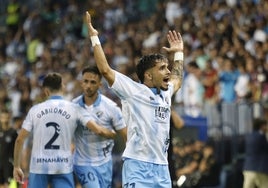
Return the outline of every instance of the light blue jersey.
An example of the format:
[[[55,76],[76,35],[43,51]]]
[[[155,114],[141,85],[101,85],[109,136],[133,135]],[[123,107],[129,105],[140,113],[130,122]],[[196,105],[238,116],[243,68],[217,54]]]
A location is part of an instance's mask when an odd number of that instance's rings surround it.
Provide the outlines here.
[[[75,138],[74,167],[74,171],[79,181],[83,188],[106,188],[111,187],[112,181],[112,171],[113,173],[112,164],[112,150],[114,146],[114,140],[105,138],[97,135],[93,132],[79,125],[75,133]],[[109,129],[119,130],[125,128],[126,126],[122,116],[121,109],[117,105],[117,104],[102,94],[98,93],[98,96],[96,100],[93,105],[88,106],[84,103],[84,99],[83,95],[80,96],[74,99],[73,102],[78,103],[82,107],[86,109],[88,113],[92,115],[97,123],[102,126]]]
[[[173,91],[173,85],[170,84],[167,91],[161,91],[160,94],[155,94],[153,90],[142,84],[135,82],[128,77],[118,72],[115,72],[115,79],[114,83],[111,87],[116,93],[122,101],[122,110],[125,121],[128,126],[126,147],[123,153],[123,158],[128,158],[156,164],[168,165],[167,156],[167,152],[170,140],[169,135],[170,125],[169,127],[170,119],[171,98]]]
[[[75,133],[75,146],[76,144],[74,155],[74,164],[82,166],[84,165],[97,166],[101,165],[107,162],[112,159],[112,151],[114,144],[114,140],[105,138],[98,135],[93,132],[82,126],[78,126],[78,127]],[[83,96],[80,96],[73,100],[73,102],[77,103],[81,106],[85,108],[90,115],[94,117],[96,123],[103,126],[108,129],[120,130],[126,127],[125,123],[123,120],[121,111],[117,104],[105,96],[99,93],[97,99],[94,104],[90,106],[86,106],[83,100]]]
[[[82,108],[78,105],[68,101],[64,100],[59,96],[53,96],[44,102],[33,106],[29,111],[22,125],[23,128],[30,132],[33,132],[33,141],[31,157],[30,164],[30,172],[37,174],[67,174],[73,172],[73,163],[71,149],[71,145],[73,138],[74,133],[78,123],[85,125],[89,121],[93,118]]]

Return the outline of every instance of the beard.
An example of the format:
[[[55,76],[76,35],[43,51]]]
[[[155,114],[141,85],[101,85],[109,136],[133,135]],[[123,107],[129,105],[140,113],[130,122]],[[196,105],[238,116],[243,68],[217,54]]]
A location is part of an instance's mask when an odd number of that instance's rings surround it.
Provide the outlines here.
[[[97,93],[90,90],[87,90],[83,93],[85,93],[88,98],[94,97],[93,96]]]
[[[166,88],[161,86],[160,89],[164,91],[167,91],[168,89],[168,87],[166,87]]]

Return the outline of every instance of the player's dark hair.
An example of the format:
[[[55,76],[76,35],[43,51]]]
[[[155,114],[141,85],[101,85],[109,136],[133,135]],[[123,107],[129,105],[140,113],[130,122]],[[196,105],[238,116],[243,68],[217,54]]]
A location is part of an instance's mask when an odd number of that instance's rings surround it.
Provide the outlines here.
[[[52,90],[60,90],[62,87],[62,78],[61,74],[54,72],[52,73],[50,73],[46,75],[43,81],[43,87],[46,87]]]
[[[253,130],[257,131],[260,130],[261,127],[266,125],[267,124],[267,120],[262,118],[255,118],[253,121]]]
[[[150,54],[148,55],[144,55],[139,61],[136,67],[136,73],[141,83],[145,82],[144,81],[144,73],[149,69],[155,66],[158,62],[163,61],[168,61],[167,59],[164,55],[158,54]]]
[[[98,75],[101,80],[102,76],[100,72],[99,71],[98,67],[95,65],[91,65],[86,67],[82,70],[82,75],[84,75],[86,73],[92,73]]]

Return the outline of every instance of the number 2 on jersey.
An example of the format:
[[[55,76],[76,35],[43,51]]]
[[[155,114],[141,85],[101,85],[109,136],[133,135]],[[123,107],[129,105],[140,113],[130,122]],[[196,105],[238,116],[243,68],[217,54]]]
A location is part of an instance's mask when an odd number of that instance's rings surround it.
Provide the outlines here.
[[[58,149],[61,147],[58,145],[53,145],[53,144],[58,137],[59,136],[60,128],[60,127],[57,123],[53,122],[50,122],[46,124],[46,127],[52,127],[50,126],[54,127],[55,131],[53,136],[52,137],[47,143],[45,146],[45,149]]]

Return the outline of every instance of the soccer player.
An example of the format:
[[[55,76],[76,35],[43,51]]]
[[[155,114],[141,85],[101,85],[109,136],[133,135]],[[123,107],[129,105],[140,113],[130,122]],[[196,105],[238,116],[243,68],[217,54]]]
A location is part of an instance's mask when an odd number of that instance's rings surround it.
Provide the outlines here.
[[[73,138],[73,136],[78,124],[80,123],[95,132],[96,134],[110,138],[115,137],[115,132],[105,128],[95,123],[89,113],[78,105],[63,99],[62,94],[62,78],[60,74],[56,73],[50,73],[44,78],[43,85],[44,92],[48,96],[47,100],[32,107],[29,111],[22,125],[22,129],[20,131],[15,143],[14,156],[14,164],[13,175],[16,181],[23,184],[24,173],[21,169],[21,156],[24,140],[28,137],[30,132],[33,132],[33,143],[31,152],[29,181],[28,188],[45,188],[49,185],[53,188],[57,187],[72,188],[74,187],[73,171],[73,162],[71,146]]]
[[[114,140],[100,136],[88,129],[82,126],[78,126],[74,138],[75,142],[74,163],[74,171],[77,176],[79,181],[83,188],[104,188],[112,187],[112,173],[113,171],[112,150],[114,146]],[[88,111],[90,115],[94,115],[97,123],[109,129],[113,129],[121,135],[124,141],[126,141],[126,137],[127,131],[125,123],[122,116],[121,110],[115,102],[100,93],[99,89],[102,84],[102,76],[96,66],[90,66],[82,69],[82,76],[81,85],[83,90],[83,94],[74,99],[73,102],[77,103]]]
[[[169,63],[167,58],[160,54],[151,54],[143,56],[138,63],[136,67],[138,76],[140,83],[134,81],[128,77],[114,70],[109,66],[98,37],[98,31],[92,26],[90,14],[87,11],[86,15],[89,34],[93,48],[95,60],[99,70],[110,86],[120,98],[122,103],[122,113],[128,127],[127,134],[127,140],[126,147],[123,153],[122,183],[124,188],[143,187],[141,188],[161,187],[166,188],[171,186],[171,182],[168,165],[167,152],[170,140],[169,136],[171,105],[171,97],[180,87],[182,82],[183,66],[183,43],[181,35],[174,31],[169,31],[167,37],[170,47],[162,47],[168,52],[174,52],[174,63],[171,72],[168,67]]]

